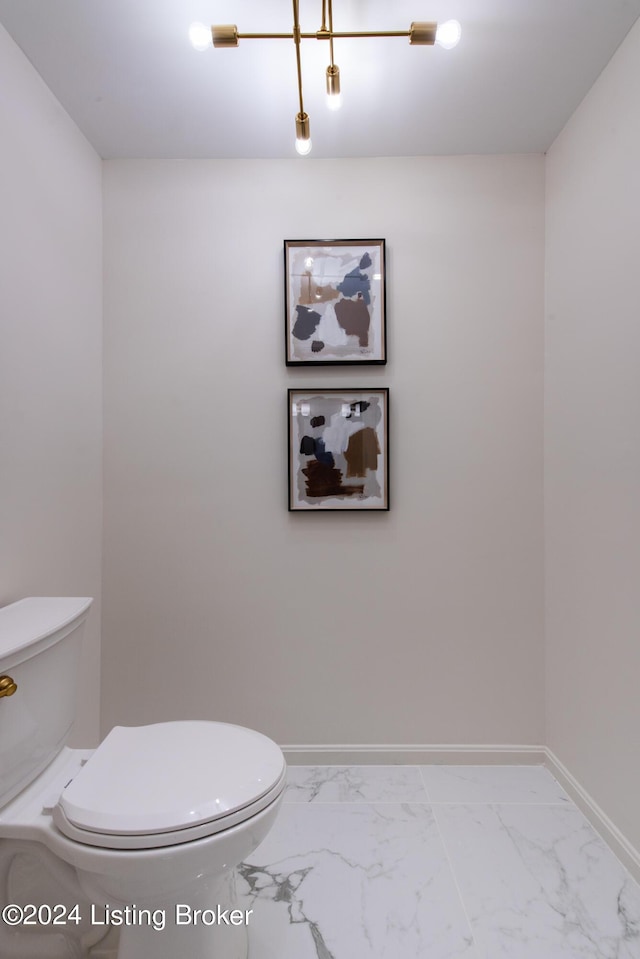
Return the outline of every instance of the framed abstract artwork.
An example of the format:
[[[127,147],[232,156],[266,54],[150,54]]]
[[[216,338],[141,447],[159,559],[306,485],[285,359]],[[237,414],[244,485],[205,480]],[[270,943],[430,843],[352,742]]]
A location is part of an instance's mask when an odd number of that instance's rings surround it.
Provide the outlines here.
[[[285,329],[287,365],[345,365],[386,364],[386,338],[385,239],[367,240],[284,240],[285,273]]]
[[[389,392],[387,388],[359,389],[288,389],[288,482],[290,511],[364,510],[389,510]]]

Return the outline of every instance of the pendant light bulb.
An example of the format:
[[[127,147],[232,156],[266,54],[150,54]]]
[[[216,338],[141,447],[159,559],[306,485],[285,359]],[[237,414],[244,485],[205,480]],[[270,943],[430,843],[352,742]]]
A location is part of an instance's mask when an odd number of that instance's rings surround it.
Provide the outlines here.
[[[304,156],[309,154],[312,147],[312,143],[310,137],[310,125],[308,113],[298,113],[296,116],[296,135],[295,148],[299,155]]]
[[[449,50],[455,47],[461,39],[461,24],[456,20],[448,20],[437,26],[435,42],[443,48]]]
[[[202,52],[212,45],[212,34],[210,28],[199,22],[193,22],[189,29],[189,38],[192,45],[196,50]]]
[[[295,148],[299,155],[304,156],[308,155],[311,151],[312,147],[312,141],[309,139],[302,139],[298,138],[295,142]]]
[[[326,76],[327,104],[329,109],[334,111],[339,109],[341,105],[340,76],[339,66],[333,64],[327,67]]]

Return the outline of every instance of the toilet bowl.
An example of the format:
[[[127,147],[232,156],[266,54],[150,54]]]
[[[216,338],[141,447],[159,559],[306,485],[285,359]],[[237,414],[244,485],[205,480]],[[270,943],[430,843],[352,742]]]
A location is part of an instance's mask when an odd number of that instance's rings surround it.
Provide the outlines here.
[[[90,956],[90,947],[112,926],[119,929],[118,959],[245,959],[251,910],[240,908],[235,895],[235,868],[265,838],[276,817],[285,784],[286,767],[280,747],[260,733],[234,725],[207,721],[179,721],[139,727],[115,727],[95,751],[70,749],[65,744],[72,722],[75,675],[80,635],[91,600],[35,598],[0,610],[0,905],[8,904],[16,886],[12,871],[22,855],[37,859],[60,888],[59,919],[64,919],[62,904],[78,899],[78,910],[68,923],[43,923],[34,931],[0,928],[0,955],[5,959],[30,955],[57,959]]]

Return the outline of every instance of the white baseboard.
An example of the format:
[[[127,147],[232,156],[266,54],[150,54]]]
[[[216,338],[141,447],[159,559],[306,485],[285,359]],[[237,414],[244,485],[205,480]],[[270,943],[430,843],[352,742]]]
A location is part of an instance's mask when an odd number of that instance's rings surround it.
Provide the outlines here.
[[[546,760],[545,747],[532,745],[484,745],[396,744],[326,744],[322,745],[285,745],[281,747],[289,765],[395,765],[440,764],[544,764]]]
[[[414,744],[339,744],[297,745],[293,744],[281,746],[289,765],[407,765],[424,764],[479,765],[483,764],[546,765],[603,839],[628,869],[635,879],[640,883],[640,852],[632,845],[553,752],[545,746],[535,745]]]
[[[551,772],[581,810],[599,834],[628,869],[637,881],[640,882],[640,851],[634,847],[568,769],[550,749],[545,748],[546,758],[546,764]]]

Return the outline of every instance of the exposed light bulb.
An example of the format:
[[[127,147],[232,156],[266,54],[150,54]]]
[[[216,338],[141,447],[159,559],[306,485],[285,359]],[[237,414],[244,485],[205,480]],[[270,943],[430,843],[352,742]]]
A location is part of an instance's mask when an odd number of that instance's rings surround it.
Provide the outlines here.
[[[341,99],[340,80],[340,71],[338,65],[332,64],[327,68],[326,75],[327,105],[329,109],[334,111],[339,109],[342,103]]]
[[[301,112],[296,115],[296,135],[295,148],[299,155],[304,156],[310,152],[312,147],[310,136],[310,125],[309,116],[305,113]]]
[[[193,22],[189,29],[189,38],[192,45],[195,49],[202,52],[212,45],[212,36],[210,28],[200,22]]]
[[[456,46],[460,40],[461,36],[461,24],[456,20],[448,20],[443,23],[438,25],[437,29],[435,42],[443,48],[449,50]]]
[[[305,139],[297,138],[295,142],[295,148],[299,155],[304,156],[308,155],[311,151],[312,147],[312,143],[311,139],[307,138]]]

